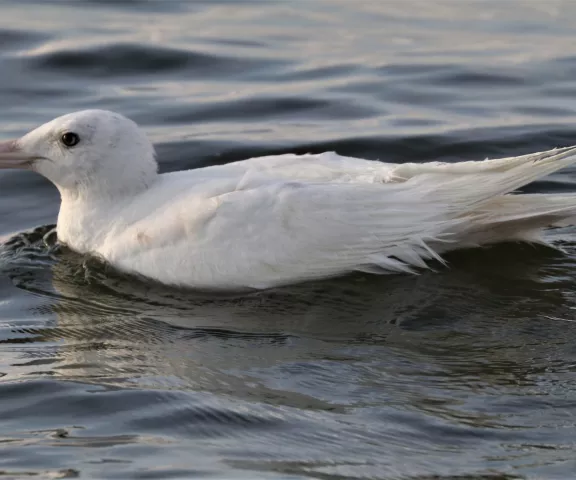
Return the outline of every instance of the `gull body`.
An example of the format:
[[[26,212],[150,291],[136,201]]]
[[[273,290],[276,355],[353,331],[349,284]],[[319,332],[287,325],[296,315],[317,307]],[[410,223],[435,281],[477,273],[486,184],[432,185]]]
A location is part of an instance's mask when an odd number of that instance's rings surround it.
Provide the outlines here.
[[[354,271],[380,273],[413,272],[450,250],[508,241],[541,241],[540,233],[546,226],[567,224],[576,219],[576,195],[515,195],[510,193],[532,181],[576,162],[576,146],[522,156],[474,162],[405,164],[401,165],[341,156],[331,152],[315,155],[282,155],[254,158],[230,164],[159,175],[153,145],[134,122],[116,113],[99,110],[87,110],[62,116],[41,126],[21,138],[0,144],[0,168],[28,168],[48,178],[59,189],[62,201],[57,226],[59,240],[81,254],[97,255],[121,271],[147,277],[165,284],[206,289],[258,289],[345,274]]]

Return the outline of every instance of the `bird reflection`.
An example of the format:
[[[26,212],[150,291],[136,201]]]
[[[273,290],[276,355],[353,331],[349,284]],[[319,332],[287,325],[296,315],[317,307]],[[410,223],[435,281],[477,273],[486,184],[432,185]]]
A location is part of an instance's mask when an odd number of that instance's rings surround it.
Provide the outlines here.
[[[415,275],[378,276],[360,275],[246,294],[228,295],[174,289],[118,274],[94,259],[88,259],[54,245],[54,239],[41,230],[24,242],[13,238],[3,249],[13,252],[9,276],[17,287],[43,299],[34,312],[54,321],[28,331],[31,342],[56,344],[49,353],[56,359],[45,368],[62,378],[117,385],[135,385],[156,388],[188,388],[220,392],[251,398],[257,390],[259,397],[294,405],[304,404],[318,408],[335,408],[310,391],[289,387],[295,366],[329,362],[333,369],[322,373],[330,384],[381,384],[393,389],[416,409],[439,408],[424,401],[415,391],[430,383],[452,388],[475,379],[491,386],[505,387],[534,382],[534,373],[546,367],[545,358],[566,356],[565,350],[576,338],[576,326],[549,318],[568,318],[573,310],[573,256],[547,248],[515,244],[480,250],[459,252],[448,257],[449,266]],[[347,367],[363,365],[351,378]],[[41,269],[31,257],[35,247]]]

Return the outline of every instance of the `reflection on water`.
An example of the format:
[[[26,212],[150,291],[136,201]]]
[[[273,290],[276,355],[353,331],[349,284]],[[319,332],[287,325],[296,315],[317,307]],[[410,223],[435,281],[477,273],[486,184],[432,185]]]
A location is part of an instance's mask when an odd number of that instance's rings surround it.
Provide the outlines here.
[[[217,296],[171,289],[123,278],[95,263],[65,250],[55,254],[50,237],[46,248],[42,237],[48,228],[14,239],[3,256],[14,258],[2,267],[18,290],[34,295],[28,318],[3,327],[5,381],[46,376],[59,382],[47,384],[6,384],[6,418],[16,418],[22,406],[14,399],[25,398],[27,416],[31,410],[43,423],[60,425],[71,411],[90,424],[77,432],[69,420],[38,443],[44,448],[106,445],[114,450],[126,444],[151,445],[172,459],[174,436],[182,438],[176,451],[202,437],[204,460],[223,461],[232,469],[331,472],[339,478],[351,475],[378,476],[383,472],[425,473],[434,465],[435,471],[483,472],[488,455],[498,457],[503,443],[510,453],[494,464],[521,466],[542,448],[545,462],[564,460],[569,434],[558,434],[558,428],[571,425],[565,411],[549,408],[550,398],[571,410],[570,370],[575,358],[576,325],[562,321],[573,309],[573,279],[557,274],[574,263],[565,253],[540,247],[511,245],[480,251],[459,252],[450,257],[451,269],[414,276],[371,277],[363,276],[295,286],[242,296]],[[531,427],[535,415],[548,426],[537,431]],[[68,387],[62,380],[71,380],[96,387]],[[106,434],[119,421],[123,435]],[[280,439],[282,446],[276,454],[269,447]],[[105,428],[90,419],[97,417],[109,425]],[[84,389],[98,395],[91,401]],[[409,461],[410,469],[397,467]],[[477,457],[480,444],[485,456]]]

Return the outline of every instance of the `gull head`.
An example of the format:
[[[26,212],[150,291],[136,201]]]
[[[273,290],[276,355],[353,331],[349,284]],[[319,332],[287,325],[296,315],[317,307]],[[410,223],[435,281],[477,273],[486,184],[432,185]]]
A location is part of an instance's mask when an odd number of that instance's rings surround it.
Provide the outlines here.
[[[157,174],[157,166],[154,149],[150,141],[134,122],[117,113],[101,110],[86,110],[61,116],[35,129],[18,139],[0,143],[0,168],[21,168],[38,172],[57,186],[63,196],[86,197],[93,195],[119,196],[138,192],[146,189],[154,180]]]

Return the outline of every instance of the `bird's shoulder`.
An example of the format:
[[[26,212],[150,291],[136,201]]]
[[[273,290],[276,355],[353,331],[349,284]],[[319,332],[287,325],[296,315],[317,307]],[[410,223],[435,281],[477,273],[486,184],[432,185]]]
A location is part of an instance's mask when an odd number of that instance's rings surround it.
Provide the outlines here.
[[[318,154],[285,154],[256,157],[230,163],[189,170],[170,173],[161,175],[173,185],[181,185],[192,193],[199,190],[206,193],[214,191],[222,191],[227,188],[237,190],[256,187],[284,181],[292,182],[333,183],[385,183],[390,181],[392,173],[396,165],[373,160],[368,160],[352,157],[343,156],[333,152],[327,152]]]

